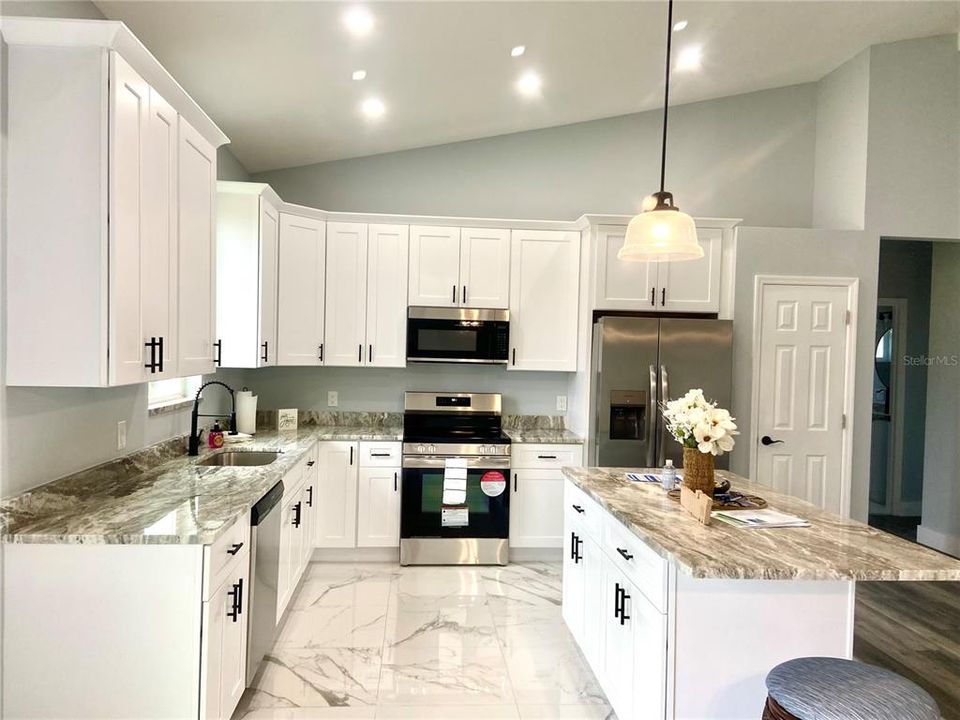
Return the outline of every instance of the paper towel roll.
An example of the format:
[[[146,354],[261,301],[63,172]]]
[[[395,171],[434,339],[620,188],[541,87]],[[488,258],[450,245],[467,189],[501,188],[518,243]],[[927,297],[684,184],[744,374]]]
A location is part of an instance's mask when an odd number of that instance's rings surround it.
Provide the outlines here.
[[[237,419],[237,428],[238,432],[243,433],[254,434],[256,431],[257,396],[254,396],[251,391],[244,390],[235,392]]]

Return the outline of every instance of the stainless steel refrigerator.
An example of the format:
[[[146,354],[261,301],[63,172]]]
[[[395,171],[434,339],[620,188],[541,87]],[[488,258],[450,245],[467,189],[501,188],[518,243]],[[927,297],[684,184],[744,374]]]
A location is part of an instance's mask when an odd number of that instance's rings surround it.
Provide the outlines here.
[[[661,467],[667,458],[673,459],[676,467],[681,467],[682,448],[666,431],[659,408],[663,401],[681,396],[692,388],[702,388],[707,398],[730,409],[732,376],[732,320],[603,316],[593,325],[593,378],[591,400],[591,465],[620,467]],[[717,458],[717,467],[727,468],[728,454]]]

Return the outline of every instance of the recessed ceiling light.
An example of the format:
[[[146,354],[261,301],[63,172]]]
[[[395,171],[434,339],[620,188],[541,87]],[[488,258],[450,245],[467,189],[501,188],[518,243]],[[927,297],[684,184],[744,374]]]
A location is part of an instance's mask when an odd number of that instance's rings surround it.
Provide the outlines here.
[[[519,57],[524,54],[526,49],[524,45],[519,45],[512,48],[511,53],[511,57]]]
[[[542,87],[542,81],[539,75],[532,71],[528,71],[519,78],[516,83],[516,88],[519,93],[525,96],[531,97],[539,95]]]
[[[364,100],[361,106],[361,110],[366,117],[373,119],[379,118],[384,114],[386,109],[384,104],[379,98],[369,98]]]
[[[678,32],[684,30],[688,25],[688,20],[680,20],[673,25],[673,31]]]
[[[369,34],[373,27],[374,23],[373,15],[364,7],[356,6],[347,10],[344,14],[342,19],[344,25],[349,32],[355,36],[360,37]]]
[[[364,80],[366,76],[366,70],[357,70],[352,73],[352,79],[356,81]]]
[[[676,71],[685,71],[696,70],[701,67],[702,57],[702,48],[699,46],[690,46],[685,48],[679,53],[675,67]]]

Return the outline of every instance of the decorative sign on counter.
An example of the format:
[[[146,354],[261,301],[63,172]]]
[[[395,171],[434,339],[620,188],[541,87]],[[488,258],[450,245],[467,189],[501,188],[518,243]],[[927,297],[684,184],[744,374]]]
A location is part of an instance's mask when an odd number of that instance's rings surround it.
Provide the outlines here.
[[[699,490],[694,491],[683,485],[680,490],[680,498],[681,506],[698,520],[702,525],[710,525],[711,519],[711,513],[713,505],[713,499]]]

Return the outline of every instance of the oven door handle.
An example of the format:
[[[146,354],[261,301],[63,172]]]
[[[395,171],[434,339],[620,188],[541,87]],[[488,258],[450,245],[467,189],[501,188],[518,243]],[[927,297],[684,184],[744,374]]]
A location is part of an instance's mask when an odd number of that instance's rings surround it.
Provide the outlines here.
[[[467,468],[500,469],[510,470],[510,458],[502,456],[477,456],[464,458]],[[445,456],[403,456],[402,463],[402,468],[442,468],[446,466],[446,461],[450,458]]]

